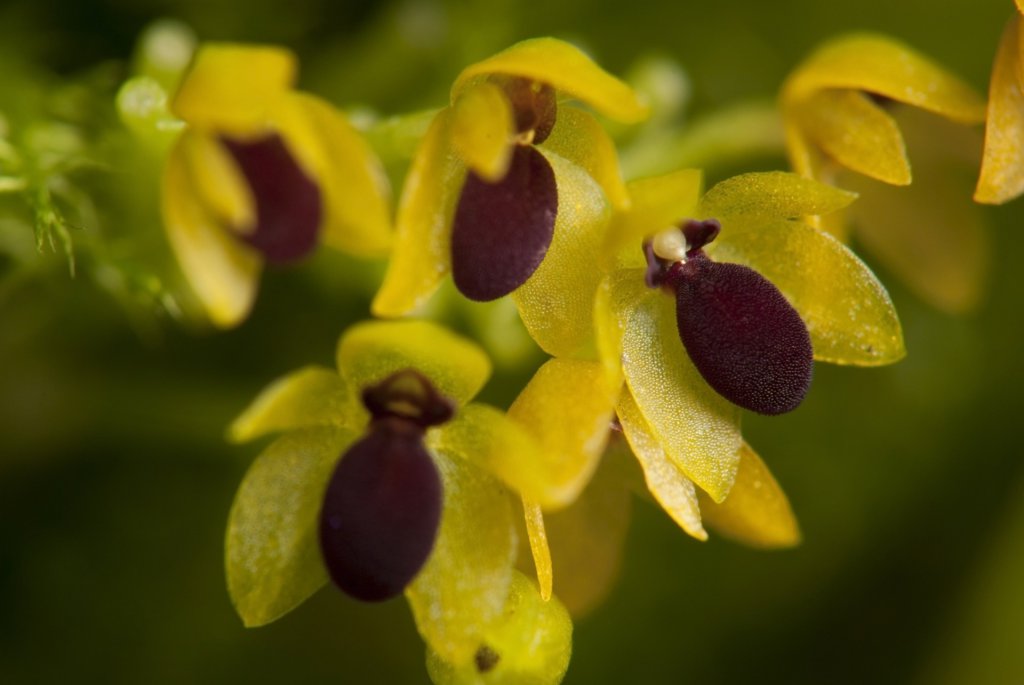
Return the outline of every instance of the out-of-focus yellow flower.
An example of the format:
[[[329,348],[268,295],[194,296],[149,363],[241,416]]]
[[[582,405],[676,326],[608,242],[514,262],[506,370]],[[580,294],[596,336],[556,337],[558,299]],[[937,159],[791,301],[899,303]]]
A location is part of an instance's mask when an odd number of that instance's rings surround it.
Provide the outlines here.
[[[793,168],[802,175],[858,191],[862,198],[848,214],[838,214],[815,223],[846,242],[852,225],[863,245],[929,304],[954,313],[971,308],[980,297],[988,256],[988,243],[979,212],[970,204],[968,187],[958,188],[959,177],[977,164],[969,130],[947,125],[943,119],[960,124],[978,124],[985,119],[985,103],[968,85],[910,48],[890,38],[872,34],[855,34],[831,40],[812,54],[789,77],[780,92],[788,152]],[[917,181],[909,191],[889,188],[911,184],[910,157],[916,158]],[[921,116],[916,110],[939,116]]]
[[[1021,54],[1021,35],[1024,30],[1024,2],[1016,0],[1017,11],[1005,29],[997,51],[990,82],[984,151],[980,175],[974,197],[979,202],[990,204],[1002,204],[1024,193],[1024,61]]]
[[[628,204],[612,142],[592,114],[560,100],[572,97],[615,119],[632,122],[645,116],[645,107],[625,84],[606,73],[575,47],[553,38],[527,40],[465,69],[452,87],[451,104],[436,115],[418,150],[406,180],[396,222],[396,245],[385,280],[372,308],[380,316],[403,316],[423,304],[450,271],[459,289],[471,299],[490,300],[512,292],[524,315],[524,322],[545,349],[554,355],[583,342],[591,329],[567,332],[552,343],[546,329],[564,316],[560,307],[572,306],[571,298],[551,297],[552,280],[560,283],[565,267],[597,259],[611,205],[620,208]],[[587,308],[597,280],[585,275],[575,286],[579,304]],[[560,302],[539,315],[540,302]]]
[[[259,275],[264,263],[285,264],[304,258],[321,242],[353,254],[367,256],[385,254],[390,242],[387,183],[373,152],[339,112],[323,100],[293,89],[296,67],[294,55],[277,47],[213,43],[201,46],[171,103],[171,111],[188,125],[169,152],[164,174],[162,206],[167,233],[182,269],[214,324],[223,327],[235,326],[247,316],[255,297]]]
[[[429,648],[432,676],[439,682],[473,683],[482,673],[530,675],[538,683],[559,683],[571,653],[571,623],[559,602],[541,603],[536,586],[513,569],[518,548],[516,510],[511,493],[490,473],[488,460],[503,446],[490,432],[512,422],[490,407],[468,403],[490,376],[490,364],[480,348],[436,325],[425,321],[369,322],[350,328],[340,339],[337,356],[339,371],[311,365],[286,376],[266,389],[230,427],[231,440],[247,441],[273,433],[283,433],[263,451],[244,478],[231,509],[226,541],[226,562],[229,591],[239,615],[247,626],[265,625],[292,610],[329,580],[318,542],[318,527],[328,485],[337,464],[353,458],[352,447],[367,429],[367,391],[402,370],[413,369],[456,406],[453,420],[425,429],[425,445],[440,476],[443,495],[442,514],[431,554],[405,591],[418,628]],[[399,413],[410,409],[401,392],[392,398]]]

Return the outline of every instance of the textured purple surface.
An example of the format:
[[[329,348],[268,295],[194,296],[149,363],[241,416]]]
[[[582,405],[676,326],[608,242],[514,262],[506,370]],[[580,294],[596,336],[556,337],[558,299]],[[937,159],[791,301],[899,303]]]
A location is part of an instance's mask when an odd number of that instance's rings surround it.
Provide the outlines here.
[[[328,485],[320,518],[320,545],[325,564],[333,582],[348,595],[363,601],[382,601],[400,594],[416,575],[428,558],[436,537],[442,509],[442,486],[437,469],[423,444],[423,433],[416,425],[400,419],[384,419],[373,423],[368,434],[349,448],[338,464]]]
[[[714,262],[700,254],[684,263],[675,265],[669,278],[677,293],[677,321],[680,337],[690,357],[709,385],[725,398],[742,407],[763,414],[780,414],[791,410],[800,404],[809,388],[813,365],[812,347],[806,326],[796,311],[773,284],[755,271],[742,265]]]
[[[274,134],[255,141],[239,141],[222,137],[222,142],[239,166],[255,198],[257,223],[254,231],[241,238],[262,253],[267,262],[274,264],[292,263],[305,257],[315,249],[322,217],[322,198],[317,185],[304,173],[279,136]]]
[[[515,146],[508,174],[498,183],[488,183],[471,172],[467,176],[455,213],[451,238],[453,279],[458,289],[470,300],[489,301],[511,293],[528,279],[543,261],[552,240],[558,205],[557,187],[553,170],[541,153],[529,146]]]

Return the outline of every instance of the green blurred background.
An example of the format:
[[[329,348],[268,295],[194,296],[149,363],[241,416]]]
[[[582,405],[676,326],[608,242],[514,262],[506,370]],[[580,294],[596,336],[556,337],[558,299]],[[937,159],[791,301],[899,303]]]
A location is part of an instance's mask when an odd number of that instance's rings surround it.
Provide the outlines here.
[[[426,682],[422,647],[404,601],[365,607],[327,589],[272,626],[246,631],[231,609],[223,579],[222,534],[234,491],[259,446],[229,446],[223,438],[226,425],[270,379],[306,363],[332,364],[334,343],[345,326],[366,316],[376,268],[322,253],[305,269],[268,273],[252,318],[237,331],[215,334],[125,309],[87,261],[72,280],[60,255],[19,262],[9,246],[0,261],[0,683]],[[1024,240],[1021,235],[1024,203],[987,210],[995,254],[986,301],[976,313],[957,319],[925,307],[880,268],[900,311],[911,356],[898,366],[871,371],[818,365],[813,389],[801,409],[780,419],[746,418],[744,430],[786,490],[804,529],[804,544],[793,551],[762,553],[716,538],[703,545],[686,537],[656,508],[638,502],[619,583],[606,604],[576,625],[574,657],[565,683],[1024,683],[1024,461],[1012,428],[1021,418]],[[657,52],[681,63],[689,74],[694,116],[750,98],[773,98],[784,76],[812,47],[838,32],[867,28],[897,35],[985,91],[997,39],[1014,5],[1008,0],[863,0],[854,4],[793,0],[706,3],[565,1],[544,3],[407,1],[394,3],[267,0],[237,3],[190,0],[18,0],[0,5],[0,112],[26,106],[18,80],[76,79],[97,64],[115,86],[140,31],[156,17],[178,17],[202,38],[279,42],[296,50],[302,59],[302,86],[342,105],[361,104],[387,114],[444,104],[449,83],[462,66],[524,37],[548,34],[577,41],[614,73],[626,73],[638,59]],[[90,188],[101,199],[98,223],[129,223],[114,232],[157,236],[131,257],[145,264],[162,253],[149,185],[120,169],[106,169]],[[531,369],[521,366],[494,378],[483,398],[501,404],[513,397]],[[473,316],[455,311],[449,320],[472,332]],[[784,160],[771,158],[749,168],[783,168]],[[104,211],[103,197],[123,198]]]

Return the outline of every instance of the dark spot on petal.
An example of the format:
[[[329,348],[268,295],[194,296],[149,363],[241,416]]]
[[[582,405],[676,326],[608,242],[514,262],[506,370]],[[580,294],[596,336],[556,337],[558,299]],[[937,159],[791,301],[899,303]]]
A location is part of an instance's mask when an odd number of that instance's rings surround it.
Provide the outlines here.
[[[386,418],[397,418],[411,422],[422,429],[444,423],[451,419],[455,411],[455,405],[451,400],[441,395],[426,377],[414,369],[409,368],[395,372],[377,384],[364,388],[362,392],[363,403],[370,412],[374,420]]]
[[[557,100],[555,90],[550,85],[525,78],[501,75],[495,75],[491,80],[504,89],[511,105],[517,133],[533,132],[532,144],[540,144],[549,136],[555,125],[557,116]]]
[[[806,326],[796,311],[773,284],[752,269],[738,264],[713,262],[701,253],[688,261],[674,266],[668,279],[677,288],[677,323],[681,339],[691,359],[709,385],[725,398],[742,407],[763,414],[778,414],[792,410],[800,404],[810,385],[813,363],[811,342]]]
[[[321,550],[330,578],[346,594],[363,601],[382,601],[400,594],[419,572],[430,555],[438,530],[442,507],[442,485],[437,469],[423,444],[421,431],[401,429],[409,422],[391,420],[375,423],[368,434],[350,447],[341,459],[329,482],[320,516],[319,534]]]
[[[690,220],[684,222],[680,227],[686,239],[687,245],[687,256],[693,256],[705,246],[716,239],[721,229],[720,221],[714,219],[702,220],[704,221]]]
[[[274,134],[255,141],[242,141],[225,138],[220,139],[240,168],[254,196],[256,213],[256,225],[252,233],[239,237],[260,251],[268,262],[275,264],[291,263],[307,256],[316,246],[322,215],[322,201],[319,188],[298,164],[279,135]]]
[[[500,661],[500,655],[485,643],[476,652],[474,656],[474,663],[479,673],[486,673],[494,669]]]
[[[891,110],[899,102],[892,98],[883,94],[869,91],[862,91],[873,103],[883,109]]]
[[[660,257],[655,253],[652,240],[648,239],[643,242],[642,247],[647,265],[645,273],[645,283],[648,288],[656,288],[664,284],[672,263]]]
[[[542,154],[531,146],[514,146],[510,169],[505,178],[496,183],[488,183],[472,172],[468,173],[455,213],[451,238],[453,279],[458,289],[470,300],[489,301],[511,293],[528,279],[543,261],[552,240],[558,204],[557,187],[553,170]]]

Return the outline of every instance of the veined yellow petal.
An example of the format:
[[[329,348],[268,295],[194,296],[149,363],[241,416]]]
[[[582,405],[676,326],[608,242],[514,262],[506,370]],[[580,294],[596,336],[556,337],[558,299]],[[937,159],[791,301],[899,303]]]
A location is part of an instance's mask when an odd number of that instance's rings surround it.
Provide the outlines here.
[[[611,265],[616,260],[633,267],[644,264],[641,247],[644,239],[677,223],[684,219],[695,215],[703,186],[703,172],[696,169],[686,169],[667,174],[632,181],[627,184],[627,192],[632,201],[629,212],[618,213],[613,217],[604,251],[606,265]]]
[[[606,443],[616,398],[608,392],[604,372],[599,362],[557,358],[548,361],[540,368],[509,409],[508,416],[520,423],[537,442],[543,453],[547,482],[545,508],[563,507],[574,501],[594,473]]]
[[[511,584],[517,547],[517,539],[510,495],[497,480],[478,467],[464,460],[435,452],[434,457],[442,477],[444,502],[440,527],[434,548],[425,566],[405,592],[419,631],[431,649],[450,662],[462,663],[472,658],[479,646],[486,628],[502,615]]]
[[[594,116],[578,108],[567,105],[560,107],[555,127],[542,145],[544,149],[554,152],[584,169],[601,187],[613,208],[620,211],[628,208],[630,201],[622,176],[614,143]]]
[[[228,431],[229,439],[235,442],[245,442],[273,432],[320,426],[344,426],[357,428],[356,413],[352,411],[353,398],[349,387],[334,369],[308,365],[275,381],[261,392],[242,414],[233,421]]]
[[[630,392],[622,392],[617,409],[617,414],[631,449],[641,466],[648,489],[665,511],[686,533],[699,540],[707,540],[707,534],[702,524],[702,519],[695,486],[670,460],[652,433]]]
[[[310,171],[324,199],[323,240],[332,247],[354,255],[371,257],[386,254],[392,241],[389,202],[390,189],[382,165],[371,148],[340,112],[321,99],[304,93],[292,92],[281,98],[273,111],[277,125],[303,167]]]
[[[349,328],[340,339],[337,351],[337,364],[341,374],[356,393],[400,369],[414,368],[431,380],[440,393],[461,405],[469,401],[484,385],[491,373],[491,364],[485,353],[472,342],[449,331],[440,325],[424,320],[404,320],[400,321],[367,321]]]
[[[544,524],[552,558],[555,594],[574,617],[580,617],[592,611],[606,598],[618,576],[632,508],[632,495],[619,477],[618,471],[603,460],[586,488],[572,505],[562,510],[544,515]]]
[[[451,266],[450,244],[451,228],[455,207],[466,170],[449,144],[449,109],[439,112],[422,140],[405,181],[396,219],[394,247],[383,283],[372,304],[372,311],[376,316],[387,317],[403,316],[422,306],[437,288]]]
[[[501,617],[485,630],[480,645],[472,658],[460,663],[453,663],[428,648],[427,668],[431,681],[437,685],[493,685],[500,684],[558,685],[563,679],[571,654],[572,623],[566,610],[557,599],[543,600],[533,582],[518,572],[514,572],[508,599]]]
[[[801,537],[798,525],[786,496],[763,462],[745,441],[740,451],[740,463],[733,489],[723,503],[716,503],[708,497],[700,495],[700,504],[705,522],[717,532],[740,542],[757,547],[769,548],[790,547],[799,544]]]
[[[551,554],[546,532],[543,512],[539,503],[523,498],[523,505],[526,529],[541,596],[546,602],[552,597],[553,579],[553,572]]]
[[[729,178],[717,184],[707,191],[701,201],[699,212],[700,218],[717,218],[726,229],[734,224],[764,222],[831,213],[847,206],[857,198],[856,194],[792,173],[774,171],[746,173]]]
[[[813,94],[793,106],[791,112],[806,136],[840,164],[860,173],[896,185],[908,185],[911,181],[911,172],[900,130],[891,117],[861,92],[840,90],[825,90]]]
[[[206,206],[219,224],[239,234],[249,234],[256,228],[255,201],[251,189],[238,166],[225,147],[214,137],[190,130],[182,135],[179,144],[192,185],[202,204]]]
[[[815,92],[827,89],[851,89],[880,95],[933,112],[962,123],[972,124],[984,121],[985,103],[970,86],[929,59],[904,44],[883,35],[864,33],[845,36],[828,42],[817,51],[791,76],[784,89],[784,98],[790,103],[813,96]]]
[[[732,485],[739,459],[738,452],[741,442],[739,426],[740,410],[709,387],[686,354],[677,330],[674,299],[660,291],[652,291],[634,309],[623,338],[623,364],[627,385],[655,437],[670,460],[691,480],[719,502],[726,497]]]
[[[512,137],[515,131],[511,105],[500,87],[483,81],[467,89],[453,102],[451,120],[452,144],[466,166],[488,181],[494,183],[504,178],[510,164]]]
[[[522,41],[495,55],[464,69],[453,85],[451,95],[453,103],[470,86],[490,74],[505,74],[524,77],[548,84],[558,90],[589,104],[602,113],[616,120],[628,123],[639,122],[647,116],[648,108],[629,86],[602,69],[576,46],[557,39],[545,37]]]
[[[162,211],[169,240],[182,270],[215,325],[225,328],[235,326],[246,317],[254,301],[261,264],[255,252],[244,246],[222,226],[202,202],[190,175],[185,150],[191,136],[200,134],[186,132],[170,152],[162,181]]]
[[[980,175],[974,197],[975,201],[990,204],[1002,204],[1024,193],[1024,95],[1020,75],[1021,64],[1020,35],[1024,25],[1020,15],[1016,15],[1004,31],[991,76],[983,158]]]
[[[226,538],[226,568],[229,593],[237,611],[247,627],[254,627],[269,623],[292,610],[327,582],[327,574],[322,561],[319,544],[319,515],[327,482],[342,453],[356,438],[353,432],[331,428],[318,428],[289,433],[272,443],[249,468],[236,495],[230,514]]]
[[[172,113],[194,126],[240,135],[249,135],[266,127],[269,108],[276,99],[292,88],[297,70],[296,59],[292,53],[280,47],[219,43],[208,43],[201,46],[172,103]]]
[[[544,351],[554,356],[572,356],[591,343],[593,336],[593,303],[596,290],[601,278],[599,263],[610,213],[601,189],[583,169],[551,152],[543,150],[554,171],[558,192],[558,208],[552,242],[542,263],[527,281],[512,294],[523,322],[531,336]]]
[[[741,263],[750,266],[774,284],[798,311],[808,327],[816,359],[833,363],[872,366],[895,362],[905,355],[901,326],[889,295],[871,271],[847,248],[830,235],[798,222],[774,222],[750,230],[722,232],[714,244],[713,256],[716,261]]]

